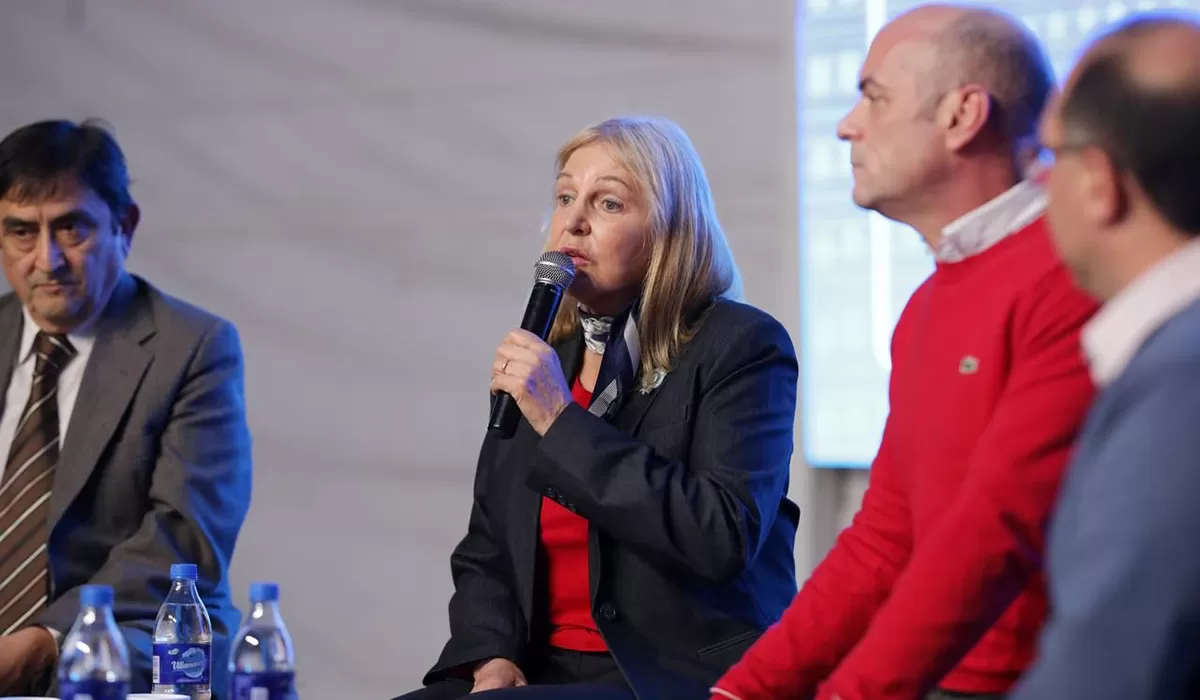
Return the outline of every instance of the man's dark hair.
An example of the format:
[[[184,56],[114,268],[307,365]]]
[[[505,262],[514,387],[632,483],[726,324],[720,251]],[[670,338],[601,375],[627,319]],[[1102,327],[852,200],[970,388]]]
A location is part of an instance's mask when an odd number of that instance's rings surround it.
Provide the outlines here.
[[[1075,82],[1064,96],[1061,111],[1065,147],[1095,146],[1110,156],[1117,167],[1130,174],[1158,210],[1175,228],[1192,236],[1200,236],[1200,82],[1198,76],[1174,86],[1154,86],[1141,84],[1130,72],[1127,57],[1129,51],[1111,50],[1100,52],[1080,68]]]
[[[1005,139],[1014,142],[1030,141],[1036,138],[1037,123],[1055,85],[1053,68],[1035,36],[1016,19],[992,10],[973,9],[949,24],[937,38],[939,69],[942,73],[939,88],[941,96],[952,89],[973,83],[984,86],[992,100],[990,121]]]
[[[117,142],[105,128],[95,121],[86,121],[80,124],[62,120],[36,122],[14,131],[0,142],[0,198],[26,202],[55,196],[75,181],[91,188],[109,207],[115,217],[122,217],[133,203],[129,190],[129,179],[124,156]]]

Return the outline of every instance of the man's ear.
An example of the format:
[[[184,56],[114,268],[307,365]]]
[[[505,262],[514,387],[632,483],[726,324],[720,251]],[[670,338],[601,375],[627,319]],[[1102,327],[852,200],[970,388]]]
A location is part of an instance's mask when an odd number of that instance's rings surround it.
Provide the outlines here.
[[[944,97],[939,112],[939,122],[946,131],[945,137],[947,148],[952,151],[959,151],[965,148],[976,139],[986,126],[992,116],[993,104],[989,93],[982,86],[971,84],[952,90]]]
[[[140,209],[136,203],[131,203],[127,208],[118,221],[118,235],[124,248],[125,255],[128,255],[131,247],[134,234],[140,221]]]
[[[1078,182],[1082,212],[1089,222],[1097,226],[1110,226],[1124,217],[1129,205],[1125,173],[1120,169],[1109,155],[1098,148],[1085,148],[1079,154],[1083,167],[1079,169]]]

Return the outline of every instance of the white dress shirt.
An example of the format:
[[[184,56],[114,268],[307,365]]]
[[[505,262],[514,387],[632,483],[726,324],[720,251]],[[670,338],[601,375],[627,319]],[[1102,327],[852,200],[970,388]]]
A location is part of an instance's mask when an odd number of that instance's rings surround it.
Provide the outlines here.
[[[943,238],[934,251],[937,260],[950,263],[959,262],[984,251],[1010,235],[1026,228],[1043,213],[1046,207],[1046,196],[1042,186],[1033,181],[1025,180],[946,226],[943,230]]]
[[[1153,266],[1106,303],[1082,330],[1082,343],[1087,356],[1093,381],[1100,387],[1108,385],[1120,375],[1147,339],[1174,316],[1200,298],[1200,240],[1194,240]]]
[[[3,480],[5,467],[18,422],[25,409],[29,398],[36,361],[32,350],[38,328],[31,318],[27,310],[23,309],[22,337],[12,375],[6,391],[3,413],[0,417],[0,474],[0,484]],[[68,428],[85,369],[94,343],[94,336],[85,331],[70,333],[66,336],[78,353],[59,374],[57,397],[59,419],[60,451],[68,436]]]

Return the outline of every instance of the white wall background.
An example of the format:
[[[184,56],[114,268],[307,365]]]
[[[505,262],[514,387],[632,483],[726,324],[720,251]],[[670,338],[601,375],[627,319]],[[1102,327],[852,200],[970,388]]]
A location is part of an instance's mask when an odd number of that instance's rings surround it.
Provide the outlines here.
[[[386,698],[414,686],[445,640],[449,552],[465,529],[475,454],[483,432],[489,359],[501,335],[519,320],[540,243],[539,224],[549,200],[553,154],[577,129],[606,117],[631,112],[667,115],[689,131],[707,165],[723,220],[746,280],[747,299],[776,315],[798,339],[794,9],[790,3],[713,0],[175,0],[3,0],[0,14],[0,132],[42,118],[104,117],[126,150],[144,216],[130,266],[167,290],[233,319],[243,335],[256,454],[255,498],[233,565],[240,601],[254,578],[278,579],[300,656],[302,694],[312,698]],[[865,474],[810,471],[796,458],[791,492],[804,510],[796,553],[801,573],[809,571],[859,504]]]

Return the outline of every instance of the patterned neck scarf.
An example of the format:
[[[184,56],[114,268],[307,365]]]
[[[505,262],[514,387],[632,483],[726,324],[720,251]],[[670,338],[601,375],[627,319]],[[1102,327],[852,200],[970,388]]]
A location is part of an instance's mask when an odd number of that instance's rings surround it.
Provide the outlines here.
[[[597,390],[588,411],[592,414],[609,419],[631,394],[639,389],[636,381],[642,356],[637,326],[639,306],[636,302],[631,308],[610,319],[606,319],[602,349],[606,349],[596,383]],[[587,324],[581,320],[589,313],[580,308],[581,324],[584,328],[585,341],[591,349],[593,341],[588,338]],[[656,372],[654,388],[661,384],[662,378]]]
[[[589,351],[599,355],[604,355],[611,332],[615,317],[611,316],[600,316],[593,313],[581,304],[578,308],[578,315],[583,330],[585,343]]]

